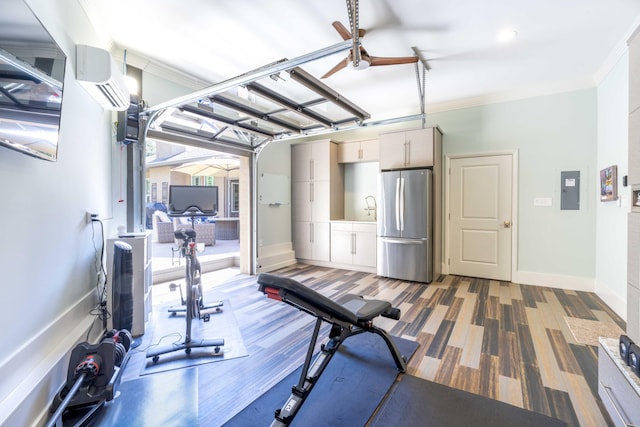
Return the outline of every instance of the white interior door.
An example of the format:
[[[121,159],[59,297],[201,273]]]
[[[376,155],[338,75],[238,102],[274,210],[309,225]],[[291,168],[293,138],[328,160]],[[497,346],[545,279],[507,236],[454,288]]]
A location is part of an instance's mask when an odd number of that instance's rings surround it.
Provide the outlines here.
[[[512,155],[507,155],[490,156],[452,159],[450,165],[450,235],[449,268],[451,274],[507,281],[511,281],[512,201]]]

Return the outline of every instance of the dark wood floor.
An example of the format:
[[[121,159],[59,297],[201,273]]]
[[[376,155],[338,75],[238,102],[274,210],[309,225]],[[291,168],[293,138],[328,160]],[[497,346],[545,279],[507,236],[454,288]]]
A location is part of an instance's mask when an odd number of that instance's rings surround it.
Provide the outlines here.
[[[597,346],[578,342],[565,318],[586,320],[595,325],[614,323],[624,329],[624,322],[593,293],[579,292],[454,276],[441,276],[429,286],[382,278],[372,274],[302,265],[295,265],[272,273],[294,278],[333,299],[347,292],[389,300],[403,311],[399,321],[381,318],[376,323],[398,336],[418,341],[420,346],[409,362],[409,374],[475,393],[564,420],[571,426],[603,426],[612,425],[597,396]],[[216,273],[202,275],[205,288],[212,287],[207,293],[211,298],[229,300],[250,356],[198,366],[199,421],[202,426],[221,425],[301,364],[313,325],[314,318],[287,305],[270,300],[257,290],[256,277],[239,275],[216,284]]]

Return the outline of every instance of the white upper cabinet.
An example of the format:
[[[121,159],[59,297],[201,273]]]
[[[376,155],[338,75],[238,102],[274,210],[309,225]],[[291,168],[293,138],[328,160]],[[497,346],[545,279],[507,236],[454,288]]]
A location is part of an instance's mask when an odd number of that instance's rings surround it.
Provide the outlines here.
[[[430,167],[434,165],[434,157],[433,153],[434,135],[435,128],[428,128],[426,129],[421,129],[380,135],[379,144],[379,162],[381,170],[423,167]]]
[[[342,143],[338,145],[338,163],[344,163],[369,162],[378,161],[379,155],[379,146],[377,138],[370,140],[365,140]]]
[[[325,142],[297,144],[292,147],[293,159],[293,174],[295,182],[307,181],[330,180],[331,151],[332,143],[327,141]]]

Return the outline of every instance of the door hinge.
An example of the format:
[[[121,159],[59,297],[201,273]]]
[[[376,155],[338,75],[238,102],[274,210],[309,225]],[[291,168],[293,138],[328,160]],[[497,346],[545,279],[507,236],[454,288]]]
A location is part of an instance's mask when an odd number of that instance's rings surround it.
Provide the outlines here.
[[[448,258],[447,261],[447,265],[450,265],[450,258]]]

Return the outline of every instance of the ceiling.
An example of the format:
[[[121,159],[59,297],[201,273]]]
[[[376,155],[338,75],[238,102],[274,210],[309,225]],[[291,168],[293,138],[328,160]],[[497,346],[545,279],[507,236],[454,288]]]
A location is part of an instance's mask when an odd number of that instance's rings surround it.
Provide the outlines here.
[[[425,99],[427,112],[595,86],[599,76],[622,46],[640,15],[640,0],[493,0],[489,1],[465,0],[360,0],[359,5],[359,27],[368,31],[361,42],[371,56],[412,56],[415,46],[430,68],[426,75]],[[146,58],[214,85],[285,58],[292,59],[339,43],[343,40],[330,23],[337,20],[349,28],[346,0],[136,0],[78,0],[100,33],[129,54]],[[364,70],[345,69],[321,81],[367,111],[373,120],[382,120],[421,113],[421,105],[415,64],[369,67]],[[300,65],[318,79],[347,55],[347,50]],[[510,43],[499,43],[495,38],[502,29],[515,29],[519,35]]]

